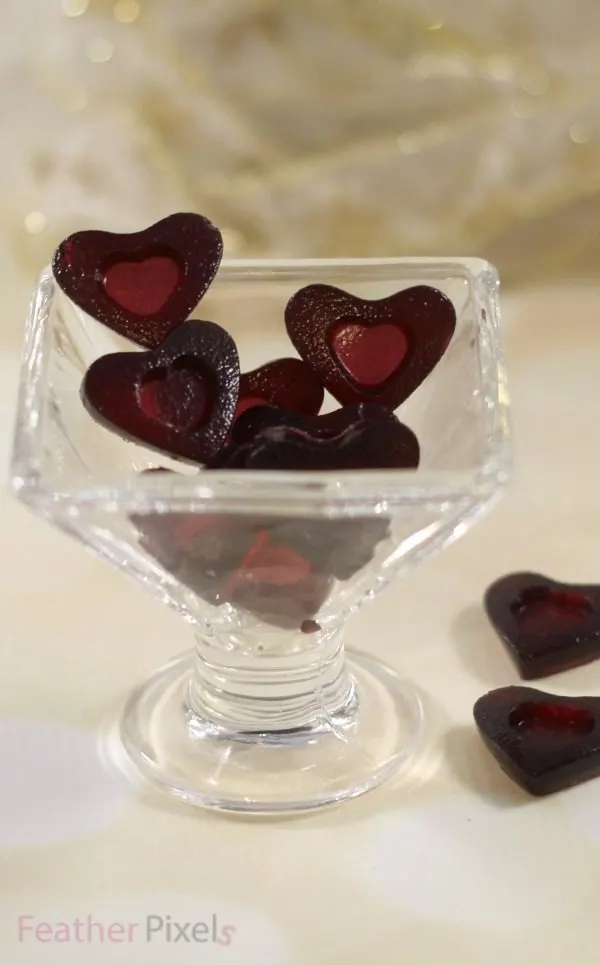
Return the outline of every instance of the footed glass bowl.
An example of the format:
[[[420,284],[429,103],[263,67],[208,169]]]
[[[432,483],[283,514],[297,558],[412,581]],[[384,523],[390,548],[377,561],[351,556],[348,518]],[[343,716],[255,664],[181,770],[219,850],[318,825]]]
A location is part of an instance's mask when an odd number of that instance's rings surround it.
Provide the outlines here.
[[[423,709],[414,688],[367,652],[345,652],[344,627],[348,617],[403,571],[457,538],[487,509],[508,478],[510,469],[506,390],[498,332],[497,276],[491,266],[479,260],[396,259],[347,261],[233,262],[225,265],[194,316],[223,324],[237,340],[244,372],[272,358],[294,355],[282,322],[286,301],[303,285],[319,282],[336,285],[364,298],[380,298],[417,283],[438,286],[452,299],[457,313],[457,330],[440,364],[399,410],[400,418],[416,432],[423,451],[419,470],[327,472],[202,471],[123,440],[94,422],[79,399],[85,368],[102,353],[135,347],[76,308],[56,286],[49,270],[40,279],[29,317],[12,466],[12,486],[19,500],[134,578],[191,623],[196,647],[159,670],[130,697],[120,720],[121,745],[128,763],[152,783],[195,805],[252,813],[310,809],[360,795],[408,765],[423,736]],[[398,666],[407,640],[399,633]],[[174,468],[174,473],[144,472],[151,468]],[[123,639],[124,655],[137,641]]]

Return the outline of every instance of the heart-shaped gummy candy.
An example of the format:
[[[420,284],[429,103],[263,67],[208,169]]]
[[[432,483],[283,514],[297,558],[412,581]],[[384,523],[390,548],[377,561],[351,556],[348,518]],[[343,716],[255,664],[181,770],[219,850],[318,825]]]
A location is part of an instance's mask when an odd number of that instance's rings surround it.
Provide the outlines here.
[[[388,518],[378,516],[361,518],[323,519],[307,517],[283,519],[272,527],[273,537],[276,541],[293,548],[310,562],[315,571],[325,573],[339,580],[347,580],[371,562],[379,544],[391,536],[390,522]]]
[[[247,553],[222,589],[222,598],[252,613],[268,624],[287,629],[299,629],[305,621],[314,618],[331,591],[334,581],[330,575],[312,567],[310,560],[289,544],[279,541],[271,525],[258,530]]]
[[[189,321],[181,324],[159,347],[150,351],[114,353],[99,358],[88,369],[82,385],[82,398],[87,408],[98,421],[124,436],[166,453],[200,463],[210,462],[221,448],[231,428],[239,393],[239,359],[234,341],[224,329],[212,322]]]
[[[306,363],[297,358],[285,358],[270,362],[250,372],[241,374],[239,399],[237,408],[236,419],[250,409],[261,406],[276,406],[295,412],[311,415],[318,413],[323,402],[324,394],[323,387]]]
[[[232,430],[231,438],[234,445],[240,445],[248,443],[265,430],[276,428],[291,428],[307,438],[327,440],[331,440],[341,436],[352,427],[378,421],[388,421],[396,418],[385,408],[377,405],[361,403],[318,415],[309,416],[283,408],[274,406],[266,406],[254,407],[241,414],[236,421]]]
[[[143,346],[154,347],[160,344],[174,327],[188,318],[210,285],[221,262],[223,247],[220,231],[204,217],[190,213],[179,213],[170,216],[142,231],[130,234],[117,234],[96,230],[79,232],[68,237],[58,248],[54,256],[53,270],[56,281],[69,298],[87,313],[120,334]]]
[[[332,437],[322,438],[310,436],[306,432],[288,425],[272,426],[257,433],[249,442],[229,450],[226,456],[219,464],[222,468],[319,471],[334,470],[383,469],[413,469],[418,466],[420,454],[418,441],[414,433],[391,413],[387,413],[387,417],[371,421],[353,422],[347,429]]]
[[[524,679],[538,678],[586,663],[600,656],[600,586],[578,586],[559,583],[539,574],[526,572],[510,574],[498,580],[489,587],[485,595],[485,610],[500,639],[504,642]]]
[[[251,613],[266,623],[286,629],[299,629],[304,621],[314,618],[333,586],[333,576],[314,565],[309,556],[284,537],[288,535],[278,522],[263,518],[229,515],[228,516],[189,514],[137,514],[130,517],[140,536],[140,545],[180,582],[214,606],[230,604]]]
[[[431,372],[446,351],[455,330],[456,314],[451,300],[439,290],[425,285],[412,287],[379,300],[365,300],[332,286],[317,284],[304,287],[289,300],[285,315],[287,331],[296,349],[319,377],[326,389],[342,404],[371,401],[393,410],[410,396]]]
[[[600,774],[600,697],[563,697],[520,686],[509,686],[492,691],[481,697],[474,706],[474,718],[482,739],[507,775],[532,795],[546,795],[579,783]]]

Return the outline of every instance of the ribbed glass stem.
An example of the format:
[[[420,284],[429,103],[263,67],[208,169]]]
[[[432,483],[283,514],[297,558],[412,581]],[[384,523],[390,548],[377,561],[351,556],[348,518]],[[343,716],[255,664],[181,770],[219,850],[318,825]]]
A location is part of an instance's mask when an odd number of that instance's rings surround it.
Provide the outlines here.
[[[188,708],[192,727],[222,731],[224,736],[270,734],[274,737],[302,729],[340,723],[351,719],[355,702],[353,683],[347,669],[340,630],[315,640],[307,638],[305,646],[283,654],[279,651],[259,652],[220,645],[218,640],[200,637],[197,644],[195,667],[188,691]]]

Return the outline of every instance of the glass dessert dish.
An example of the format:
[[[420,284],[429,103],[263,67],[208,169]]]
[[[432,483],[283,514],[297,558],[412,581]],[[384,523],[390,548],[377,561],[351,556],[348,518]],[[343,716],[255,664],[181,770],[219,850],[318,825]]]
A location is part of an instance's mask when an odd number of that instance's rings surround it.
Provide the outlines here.
[[[244,371],[290,352],[282,320],[285,303],[302,284],[334,284],[366,299],[377,299],[416,284],[435,285],[452,300],[457,316],[455,335],[435,370],[399,409],[400,418],[416,433],[422,450],[419,470],[281,471],[204,471],[119,438],[91,419],[79,396],[85,369],[103,353],[137,348],[78,309],[57,286],[49,270],[42,274],[29,317],[12,466],[12,490],[34,511],[143,584],[156,598],[176,609],[191,625],[196,648],[160,669],[129,698],[120,721],[120,742],[128,764],[153,784],[193,804],[225,810],[256,812],[296,811],[336,803],[369,790],[408,765],[423,741],[424,711],[414,686],[367,652],[346,652],[343,641],[346,619],[401,572],[459,537],[490,505],[510,475],[506,388],[498,332],[497,276],[492,268],[480,259],[226,262],[195,316],[224,325],[237,342]],[[408,641],[399,614],[398,665]]]

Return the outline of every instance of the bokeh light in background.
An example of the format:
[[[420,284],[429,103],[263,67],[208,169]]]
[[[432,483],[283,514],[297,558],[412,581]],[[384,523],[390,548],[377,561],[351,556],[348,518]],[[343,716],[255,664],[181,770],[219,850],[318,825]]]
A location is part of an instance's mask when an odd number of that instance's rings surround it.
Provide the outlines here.
[[[557,279],[596,272],[600,252],[600,3],[588,0],[378,0],[3,0],[4,27],[0,45],[3,132],[1,216],[4,256],[31,277],[66,233],[88,226],[130,231],[177,209],[199,210],[223,227],[228,255],[300,255],[483,254],[497,263],[507,284]]]

